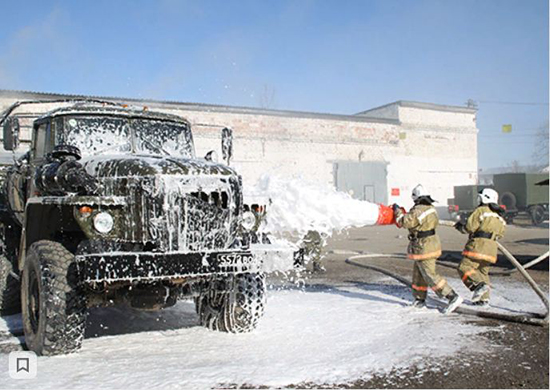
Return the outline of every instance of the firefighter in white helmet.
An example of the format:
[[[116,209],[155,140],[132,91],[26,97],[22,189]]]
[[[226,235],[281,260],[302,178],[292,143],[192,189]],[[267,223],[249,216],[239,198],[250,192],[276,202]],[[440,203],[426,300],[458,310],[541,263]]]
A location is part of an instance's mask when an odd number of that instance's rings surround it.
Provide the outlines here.
[[[478,195],[479,205],[469,217],[466,223],[457,222],[454,227],[461,232],[469,234],[469,238],[462,253],[463,257],[458,270],[463,282],[473,293],[471,301],[475,304],[483,306],[488,306],[490,295],[490,288],[489,271],[490,265],[496,263],[498,249],[496,241],[504,236],[506,223],[503,217],[505,211],[498,205],[498,193],[490,188],[485,188]]]
[[[440,240],[435,230],[439,223],[437,212],[433,205],[434,201],[423,186],[419,184],[412,191],[413,206],[408,213],[396,204],[392,205],[396,221],[396,225],[401,228],[405,228],[409,230],[408,258],[414,260],[412,287],[413,296],[415,299],[413,303],[413,307],[424,307],[429,286],[440,298],[447,299],[449,303],[444,310],[445,314],[451,313],[464,301],[450,286],[445,279],[436,272],[436,261],[441,254],[441,245]]]

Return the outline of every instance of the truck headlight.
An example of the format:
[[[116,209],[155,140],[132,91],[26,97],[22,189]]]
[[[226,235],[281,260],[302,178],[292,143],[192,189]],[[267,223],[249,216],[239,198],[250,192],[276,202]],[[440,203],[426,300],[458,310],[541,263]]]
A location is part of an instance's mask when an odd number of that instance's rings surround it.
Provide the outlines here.
[[[247,230],[251,230],[254,226],[256,222],[256,219],[253,213],[249,211],[243,213],[242,222],[242,227]]]
[[[100,212],[93,218],[94,227],[98,232],[104,234],[108,233],[113,229],[114,223],[113,217],[108,213],[106,212]]]

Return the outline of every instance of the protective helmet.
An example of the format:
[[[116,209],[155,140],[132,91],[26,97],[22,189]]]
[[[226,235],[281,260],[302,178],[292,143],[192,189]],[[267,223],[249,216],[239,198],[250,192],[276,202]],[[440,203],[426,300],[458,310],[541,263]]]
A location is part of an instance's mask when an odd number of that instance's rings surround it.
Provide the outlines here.
[[[489,204],[491,203],[498,204],[498,192],[493,189],[489,188],[484,188],[478,195],[478,202],[481,204]]]
[[[413,201],[419,200],[418,199],[421,197],[431,197],[421,184],[418,184],[412,191],[412,196],[411,194]]]

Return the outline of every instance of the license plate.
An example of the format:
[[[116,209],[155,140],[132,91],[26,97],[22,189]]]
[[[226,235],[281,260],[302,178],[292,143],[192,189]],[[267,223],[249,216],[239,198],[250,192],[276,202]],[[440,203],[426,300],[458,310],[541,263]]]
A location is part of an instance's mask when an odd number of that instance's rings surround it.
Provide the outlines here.
[[[225,267],[246,266],[252,264],[254,259],[252,254],[246,253],[233,253],[229,254],[217,254],[218,265],[221,267]]]

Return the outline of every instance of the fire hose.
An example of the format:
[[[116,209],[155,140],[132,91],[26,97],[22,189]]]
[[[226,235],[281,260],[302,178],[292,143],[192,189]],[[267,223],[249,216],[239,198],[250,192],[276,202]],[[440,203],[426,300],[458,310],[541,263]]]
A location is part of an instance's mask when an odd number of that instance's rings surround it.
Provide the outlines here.
[[[501,244],[497,242],[498,248],[503,254],[514,266],[527,281],[532,288],[542,301],[546,309],[546,314],[528,313],[520,315],[512,315],[501,313],[478,311],[462,306],[458,307],[455,311],[457,313],[504,321],[544,326],[548,326],[549,320],[549,303],[547,295],[543,292],[537,284],[524,269],[534,265],[548,257],[548,252],[530,262],[524,268],[511,253]],[[344,261],[348,264],[375,271],[391,277],[412,289],[412,283],[407,279],[384,268],[369,264],[359,263],[354,260],[373,258],[387,257],[394,256],[385,254],[359,254],[348,258]],[[450,221],[440,221],[440,225],[451,227],[455,224]],[[443,302],[435,301],[438,305],[443,306]],[[454,264],[450,263],[454,267],[458,267]]]
[[[550,254],[550,251],[547,252],[534,259],[522,266],[526,270],[548,258]],[[508,270],[495,270],[491,269],[489,272],[489,275],[508,276],[520,270],[517,268],[513,268]],[[438,261],[438,264],[447,267],[453,268],[457,268],[457,264],[447,261]]]

